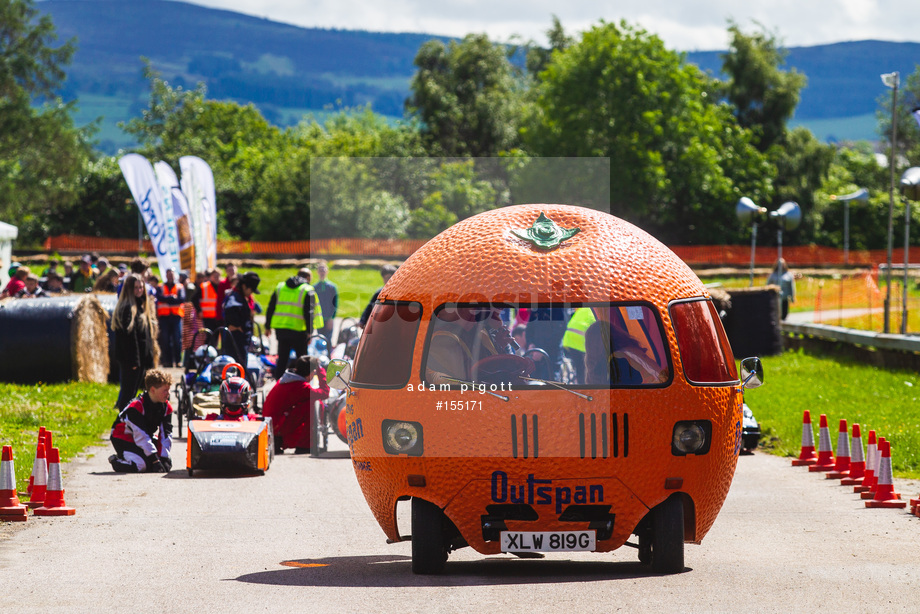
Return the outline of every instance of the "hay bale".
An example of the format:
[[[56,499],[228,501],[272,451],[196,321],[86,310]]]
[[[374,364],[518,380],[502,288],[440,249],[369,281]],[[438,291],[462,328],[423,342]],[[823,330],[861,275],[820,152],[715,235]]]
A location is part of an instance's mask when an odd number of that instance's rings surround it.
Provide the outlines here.
[[[74,310],[71,328],[71,351],[74,380],[81,382],[89,382],[104,383],[108,381],[110,368],[108,323],[110,316],[96,295],[89,294],[81,298]]]

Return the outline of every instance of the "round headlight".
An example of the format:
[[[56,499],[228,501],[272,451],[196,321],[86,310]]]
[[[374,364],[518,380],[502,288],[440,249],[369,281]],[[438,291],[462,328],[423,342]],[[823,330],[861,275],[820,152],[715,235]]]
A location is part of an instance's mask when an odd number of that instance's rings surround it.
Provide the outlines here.
[[[419,438],[419,434],[415,425],[409,422],[395,422],[387,427],[386,436],[386,441],[388,446],[395,451],[399,453],[405,453],[412,449],[418,442]]]
[[[706,436],[704,431],[698,424],[688,424],[686,425],[680,425],[675,429],[673,437],[673,444],[675,448],[684,454],[694,453],[702,449],[706,441]]]

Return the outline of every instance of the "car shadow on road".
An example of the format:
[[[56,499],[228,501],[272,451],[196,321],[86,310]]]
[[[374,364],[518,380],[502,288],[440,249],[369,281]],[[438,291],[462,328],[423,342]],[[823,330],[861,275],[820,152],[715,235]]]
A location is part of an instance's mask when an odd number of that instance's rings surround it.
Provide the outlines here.
[[[648,567],[634,561],[584,561],[536,559],[527,560],[498,556],[475,561],[447,561],[443,575],[414,575],[411,570],[411,557],[402,555],[367,555],[294,560],[280,562],[284,569],[258,572],[237,577],[236,581],[257,584],[285,586],[363,587],[478,586],[624,580],[654,576]],[[693,570],[685,567],[684,573]]]

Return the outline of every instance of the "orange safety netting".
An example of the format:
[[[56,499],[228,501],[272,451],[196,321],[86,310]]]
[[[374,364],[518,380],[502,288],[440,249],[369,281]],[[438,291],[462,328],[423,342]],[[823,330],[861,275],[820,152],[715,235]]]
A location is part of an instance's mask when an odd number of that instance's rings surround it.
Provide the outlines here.
[[[406,258],[424,244],[426,240],[396,239],[392,240],[378,239],[336,238],[298,241],[252,241],[218,240],[218,254],[334,257],[362,256]],[[886,250],[851,250],[845,264],[843,249],[817,246],[789,246],[783,248],[783,255],[790,267],[850,265],[874,266],[887,261]],[[63,253],[93,252],[104,253],[149,253],[154,250],[149,240],[143,242],[143,248],[138,250],[138,241],[134,239],[115,239],[70,235],[60,235],[46,239],[44,246],[45,250]],[[713,246],[671,246],[672,250],[690,266],[750,266],[751,252],[749,245],[717,245]],[[755,267],[773,266],[777,256],[776,247],[763,247],[755,250]],[[909,262],[920,262],[920,247],[911,247],[909,254]],[[903,264],[903,250],[894,250],[892,264]]]

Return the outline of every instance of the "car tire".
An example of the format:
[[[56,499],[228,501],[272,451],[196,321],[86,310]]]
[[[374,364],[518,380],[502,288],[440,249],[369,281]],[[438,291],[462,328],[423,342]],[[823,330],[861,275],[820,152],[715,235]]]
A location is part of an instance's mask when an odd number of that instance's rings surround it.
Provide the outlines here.
[[[651,561],[652,571],[656,573],[671,574],[682,572],[684,568],[684,521],[683,506],[679,497],[672,496],[657,506],[652,510],[651,527]]]
[[[412,546],[412,570],[414,574],[423,575],[432,575],[442,573],[447,559],[447,548],[444,535],[444,513],[439,507],[425,500],[413,497],[411,502]]]

